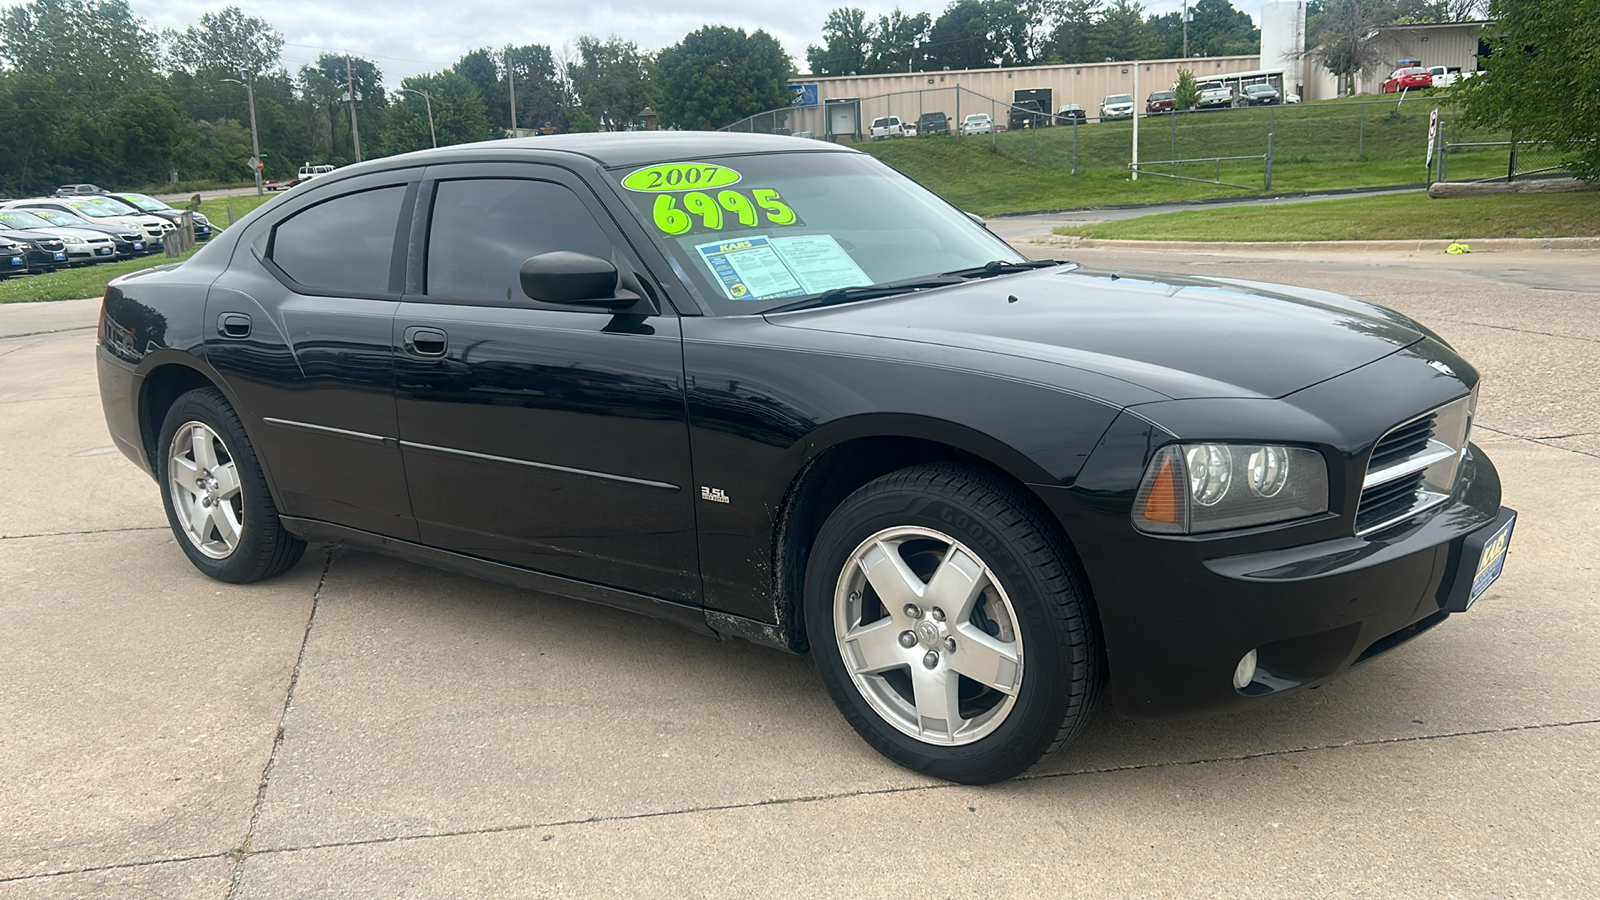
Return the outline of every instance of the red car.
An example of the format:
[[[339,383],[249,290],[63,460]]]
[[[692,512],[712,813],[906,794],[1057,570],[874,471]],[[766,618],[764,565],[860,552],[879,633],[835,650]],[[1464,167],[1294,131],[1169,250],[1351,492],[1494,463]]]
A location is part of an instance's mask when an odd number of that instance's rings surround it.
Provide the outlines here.
[[[1150,94],[1147,100],[1146,110],[1148,115],[1153,115],[1173,112],[1176,108],[1175,91],[1162,91]]]
[[[1388,93],[1396,93],[1406,89],[1428,88],[1432,86],[1432,75],[1428,69],[1419,67],[1404,67],[1395,70],[1383,83],[1383,92]]]

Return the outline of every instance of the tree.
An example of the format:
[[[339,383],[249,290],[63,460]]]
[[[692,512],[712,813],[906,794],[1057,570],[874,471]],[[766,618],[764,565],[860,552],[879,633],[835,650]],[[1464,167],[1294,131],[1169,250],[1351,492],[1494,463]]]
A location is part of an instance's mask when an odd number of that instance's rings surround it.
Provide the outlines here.
[[[69,97],[74,109],[101,120],[121,94],[159,88],[154,56],[155,38],[124,0],[34,0],[26,4],[9,8],[0,13],[0,55],[18,71],[46,77],[50,89]]]
[[[510,73],[516,79],[510,87],[502,79],[500,86],[501,106],[505,107],[510,101],[511,87],[515,88],[517,128],[555,128],[571,104],[561,70],[549,45],[507,46],[498,51],[499,57],[509,63]]]
[[[928,57],[931,67],[957,69],[989,68],[995,65],[1001,56],[991,36],[987,12],[980,0],[955,0],[931,26]]]
[[[926,13],[904,14],[898,6],[887,16],[880,15],[872,33],[871,52],[867,70],[877,73],[923,70],[927,67],[927,45],[933,19]]]
[[[1379,28],[1392,20],[1392,8],[1386,0],[1326,0],[1316,20],[1320,31],[1316,33],[1315,46],[1307,55],[1324,66],[1338,78],[1341,93],[1354,94],[1354,79],[1359,73],[1382,65],[1389,53]]]
[[[1112,0],[1100,15],[1091,36],[1090,46],[1094,59],[1119,60],[1131,60],[1145,58],[1149,55],[1150,34],[1144,15],[1144,5],[1136,0]]]
[[[1234,8],[1230,0],[1199,0],[1192,8],[1192,18],[1189,28],[1189,52],[1191,56],[1212,56],[1251,55],[1259,52],[1260,32],[1249,15]]]
[[[1101,0],[1065,0],[1059,12],[1059,18],[1048,44],[1047,56],[1052,62],[1067,63],[1083,63],[1096,61],[1092,54],[1093,33],[1101,7]]]
[[[110,112],[108,135],[111,139],[108,143],[121,163],[117,180],[127,183],[143,184],[165,181],[182,150],[187,121],[178,105],[169,96],[160,93],[142,92],[120,96]]]
[[[639,50],[637,44],[613,36],[603,41],[593,36],[583,35],[577,39],[579,61],[570,74],[583,111],[591,117],[598,129],[608,131],[619,130],[635,119],[640,111],[654,102],[653,84],[650,78],[651,57]]]
[[[355,161],[354,145],[349,114],[349,88],[352,81],[357,120],[356,129],[362,139],[362,158],[378,155],[374,152],[382,145],[382,133],[388,97],[383,87],[381,73],[375,62],[359,57],[325,53],[318,57],[315,65],[302,67],[300,71],[301,92],[308,105],[307,112],[311,119],[312,145],[327,154],[326,161],[340,166]]]
[[[1482,125],[1510,130],[1516,139],[1552,141],[1571,162],[1574,172],[1583,179],[1600,181],[1600,104],[1594,100],[1600,96],[1600,0],[1574,0],[1556,4],[1541,0],[1493,0],[1489,14],[1498,22],[1486,34],[1490,49],[1484,73],[1465,82],[1460,89],[1467,120]]]
[[[490,50],[482,48],[470,51],[452,67],[451,71],[467,80],[479,95],[480,104],[492,126],[504,129],[510,127],[506,89],[499,64]]]
[[[858,8],[844,7],[830,10],[822,30],[823,45],[809,45],[806,52],[808,64],[812,74],[869,74],[868,64],[877,35],[872,24],[866,20],[866,12]]]
[[[1175,107],[1180,110],[1194,109],[1197,105],[1200,97],[1200,92],[1194,72],[1186,68],[1180,68],[1174,90]]]
[[[429,148],[436,133],[439,147],[488,140],[496,136],[476,86],[460,74],[447,70],[440,73],[408,77],[402,81],[402,87],[409,90],[398,92],[390,109],[382,144],[385,154],[396,154]],[[433,118],[431,133],[428,112],[430,104]],[[418,90],[426,92],[427,98],[409,92]]]
[[[207,71],[214,73],[226,72],[245,80],[250,80],[278,66],[284,39],[266,20],[247,16],[235,5],[214,13],[203,13],[197,24],[189,26],[181,33],[169,30],[164,35],[169,47],[168,56],[173,67],[192,74]]]
[[[786,83],[793,71],[791,60],[778,41],[760,29],[751,34],[724,26],[706,26],[685,36],[681,42],[658,53],[657,80],[660,96],[660,115],[666,124],[684,128],[713,128],[727,125],[758,112],[789,107],[790,96]]]

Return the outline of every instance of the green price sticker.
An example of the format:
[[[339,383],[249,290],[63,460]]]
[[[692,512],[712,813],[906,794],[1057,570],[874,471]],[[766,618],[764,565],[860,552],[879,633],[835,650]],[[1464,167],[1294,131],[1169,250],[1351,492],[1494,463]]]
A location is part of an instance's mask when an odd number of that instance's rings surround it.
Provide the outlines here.
[[[703,190],[724,187],[739,183],[741,174],[729,167],[709,164],[673,163],[655,165],[639,169],[626,176],[622,182],[623,187],[631,191],[642,192],[673,192],[699,189]]]
[[[690,191],[679,198],[666,193],[656,196],[652,207],[653,221],[659,230],[670,235],[680,235],[696,231],[718,231],[732,227],[753,228],[763,223],[779,226],[802,224],[793,209],[786,204],[776,190],[766,189],[722,190],[713,194],[702,191]]]

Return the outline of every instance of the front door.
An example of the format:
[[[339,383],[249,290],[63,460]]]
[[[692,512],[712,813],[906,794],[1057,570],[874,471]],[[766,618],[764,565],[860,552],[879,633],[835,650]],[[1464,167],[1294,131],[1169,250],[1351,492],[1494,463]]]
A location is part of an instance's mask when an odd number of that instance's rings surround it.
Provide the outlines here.
[[[395,320],[397,407],[403,457],[422,542],[470,555],[680,602],[701,602],[684,397],[681,333],[675,314],[629,315],[539,303],[522,295],[518,269],[530,256],[558,250],[582,251],[640,271],[626,242],[585,185],[565,170],[528,164],[476,164],[430,167],[422,187],[419,215],[413,248],[426,241]]]

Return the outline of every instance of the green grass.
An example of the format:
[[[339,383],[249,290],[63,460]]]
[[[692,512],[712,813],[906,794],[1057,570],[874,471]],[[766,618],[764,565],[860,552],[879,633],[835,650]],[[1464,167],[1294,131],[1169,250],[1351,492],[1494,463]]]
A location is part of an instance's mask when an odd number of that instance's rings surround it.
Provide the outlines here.
[[[1166,173],[1231,182],[1238,187],[1182,181],[1155,175],[1148,167],[1137,182],[1129,178],[1133,123],[1119,122],[1078,126],[1075,174],[1073,128],[1057,127],[969,137],[930,137],[869,143],[862,148],[964,208],[982,214],[1182,200],[1265,192],[1263,161],[1255,160],[1164,167]],[[1160,117],[1140,120],[1141,161],[1263,155],[1269,130],[1273,139],[1273,193],[1288,193],[1426,182],[1427,120],[1438,99],[1413,96],[1403,104],[1338,101]],[[1507,157],[1501,148],[1454,152],[1448,165],[1451,180],[1471,180],[1503,174]],[[1456,141],[1496,140],[1502,136],[1450,126],[1446,108],[1444,134]]]
[[[1523,194],[1437,199],[1418,193],[1329,200],[1272,206],[1188,210],[1095,225],[1055,228],[1057,234],[1114,239],[1202,241],[1323,241],[1411,239],[1465,240],[1492,238],[1540,238],[1600,235],[1600,195],[1590,192],[1555,194]]]
[[[38,302],[102,296],[109,281],[121,275],[182,260],[168,258],[163,253],[151,256],[58,271],[46,274],[10,278],[0,282],[0,303]],[[232,204],[235,219],[240,218],[263,201],[254,196],[246,196],[203,201],[200,210],[213,224],[226,226],[228,222],[228,204]],[[278,195],[268,195],[263,199],[269,201]]]

